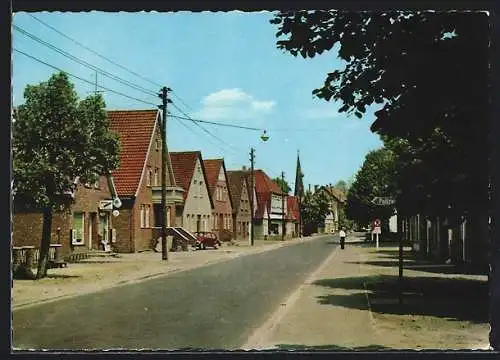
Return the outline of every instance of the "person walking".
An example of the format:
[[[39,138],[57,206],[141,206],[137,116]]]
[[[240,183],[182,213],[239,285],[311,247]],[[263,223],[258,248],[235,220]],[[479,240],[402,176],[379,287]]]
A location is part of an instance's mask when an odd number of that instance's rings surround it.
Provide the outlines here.
[[[346,232],[345,232],[343,227],[342,227],[339,233],[340,239],[341,250],[342,249],[344,249],[345,245]]]

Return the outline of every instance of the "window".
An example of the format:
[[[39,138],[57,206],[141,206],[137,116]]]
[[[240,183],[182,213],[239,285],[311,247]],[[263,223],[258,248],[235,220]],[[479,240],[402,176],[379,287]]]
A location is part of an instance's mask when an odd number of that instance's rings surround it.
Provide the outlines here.
[[[152,172],[150,167],[148,167],[147,172],[147,186],[151,186],[151,184]]]
[[[149,217],[150,219],[150,205],[146,205],[145,208],[145,217],[144,222],[145,226],[143,227],[148,228],[150,227]]]
[[[155,150],[158,151],[160,150],[161,146],[161,142],[159,138],[158,137],[155,141]]]
[[[84,243],[84,213],[75,213],[77,212],[73,213],[73,219],[72,240],[72,244],[75,245],[83,245]]]
[[[159,169],[157,168],[155,168],[154,173],[154,185],[157,186],[159,185]]]
[[[145,211],[145,207],[146,206],[142,205],[140,207],[140,227],[143,228],[145,227],[144,219]]]

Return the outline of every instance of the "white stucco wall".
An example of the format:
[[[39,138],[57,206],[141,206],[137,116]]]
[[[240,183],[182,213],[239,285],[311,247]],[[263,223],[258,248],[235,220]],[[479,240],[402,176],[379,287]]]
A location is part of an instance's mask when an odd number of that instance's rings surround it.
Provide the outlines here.
[[[195,168],[184,206],[183,213],[183,227],[187,230],[193,232],[197,231],[197,216],[201,215],[200,227],[200,231],[210,231],[212,227],[212,210],[208,191],[199,160],[197,159]]]

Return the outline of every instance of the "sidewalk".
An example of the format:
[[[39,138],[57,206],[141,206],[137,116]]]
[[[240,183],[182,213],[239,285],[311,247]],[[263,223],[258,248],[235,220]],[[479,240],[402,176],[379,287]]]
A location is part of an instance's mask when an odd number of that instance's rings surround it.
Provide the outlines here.
[[[99,257],[91,258],[81,262],[68,264],[68,268],[52,269],[48,270],[48,277],[40,280],[13,280],[11,299],[12,310],[60,299],[86,294],[113,287],[145,280],[195,268],[247,255],[275,249],[281,247],[312,240],[317,237],[304,237],[306,238],[281,241],[270,241],[256,240],[253,248],[248,241],[237,241],[230,244],[225,242],[222,247],[216,250],[209,249],[200,251],[170,252],[168,261],[161,260],[161,254],[150,251],[141,253],[127,254],[119,254],[119,257]]]
[[[284,301],[271,319],[254,333],[242,349],[325,350],[373,350],[396,349],[487,349],[489,328],[487,311],[487,280],[485,276],[441,273],[434,271],[432,266],[421,266],[410,259],[410,248],[405,249],[405,280],[404,305],[398,305],[398,248],[394,246],[381,246],[378,250],[371,244],[364,244],[352,235],[347,239],[346,250],[335,249],[330,256],[303,285]]]

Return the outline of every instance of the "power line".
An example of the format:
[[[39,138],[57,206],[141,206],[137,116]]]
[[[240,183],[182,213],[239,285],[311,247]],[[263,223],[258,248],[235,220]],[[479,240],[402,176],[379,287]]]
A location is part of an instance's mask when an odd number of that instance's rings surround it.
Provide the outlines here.
[[[216,122],[202,120],[190,118],[191,117],[186,117],[174,115],[169,115],[172,117],[178,118],[180,119],[189,120],[193,122],[200,123],[205,123],[219,126],[228,127],[238,128],[243,129],[257,131],[263,131],[263,129],[256,128],[252,127],[243,126],[231,124]]]
[[[61,69],[42,60],[26,53],[15,48],[13,48],[13,50],[26,56],[34,60],[54,69],[65,73],[75,78],[92,85],[96,86],[100,88],[118,95],[126,97],[130,99],[134,100],[150,105],[157,107],[159,105],[150,102],[139,99],[117,91],[111,89],[98,84],[96,85],[96,83],[82,78],[76,75],[70,73]]]
[[[201,135],[197,133],[194,129],[190,127],[185,123],[181,121],[175,117],[174,118],[175,120],[183,126],[192,132],[196,135],[201,137]],[[209,139],[207,139],[209,142],[221,150],[225,152],[228,151],[217,144],[213,142]],[[172,117],[174,116],[169,116]]]
[[[78,45],[84,48],[94,54],[105,60],[138,77],[158,87],[164,86],[143,76],[123,66],[104,56],[95,51],[63,33],[52,26],[39,19],[31,14],[27,14],[37,21],[43,25],[49,28]]]
[[[180,99],[180,96],[176,94],[176,93],[175,89],[172,93],[185,107],[192,111],[194,110],[189,106],[186,102],[185,103],[181,97]]]
[[[106,71],[79,58],[51,44],[21,28],[16,25],[13,25],[14,29],[30,38],[35,41],[74,61],[84,66],[100,73],[116,81],[149,95],[155,96],[156,98],[157,94],[156,93],[143,87],[130,82]]]
[[[199,124],[195,121],[187,114],[174,103],[172,103],[172,107],[173,106],[184,115],[187,116],[187,120],[188,120],[192,121],[195,125],[199,127],[205,132],[219,141],[223,144],[224,144],[236,150],[236,148],[229,144],[228,144],[224,141]]]

